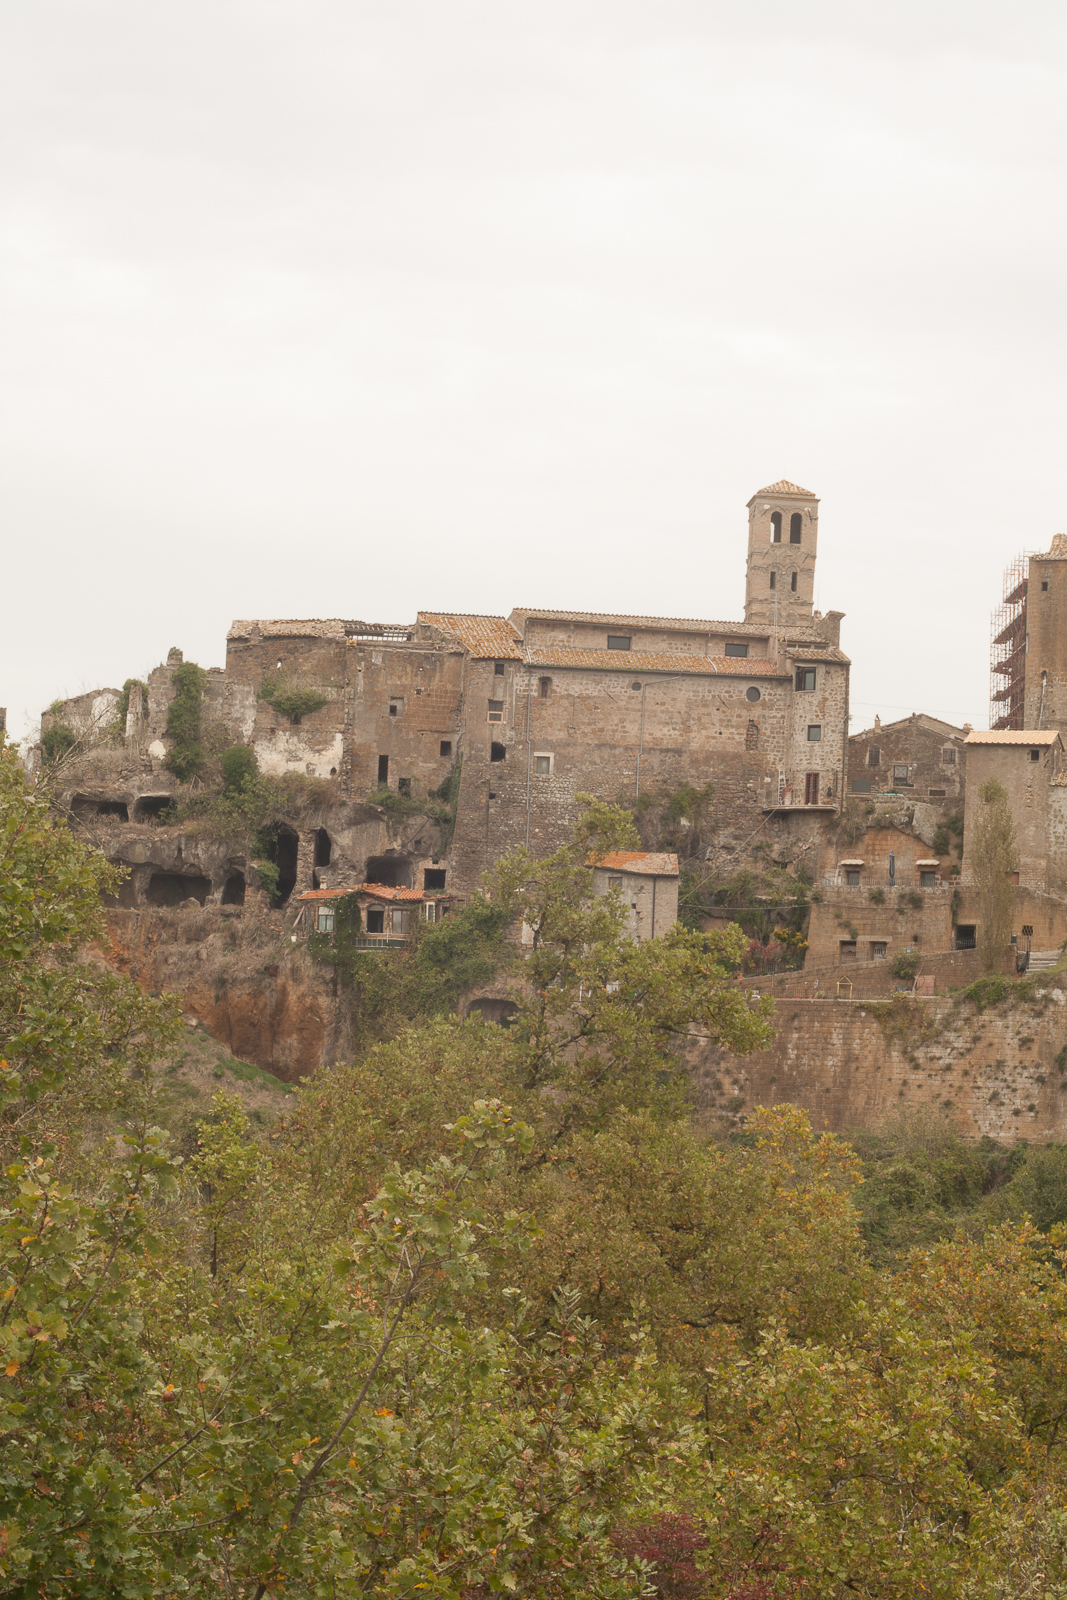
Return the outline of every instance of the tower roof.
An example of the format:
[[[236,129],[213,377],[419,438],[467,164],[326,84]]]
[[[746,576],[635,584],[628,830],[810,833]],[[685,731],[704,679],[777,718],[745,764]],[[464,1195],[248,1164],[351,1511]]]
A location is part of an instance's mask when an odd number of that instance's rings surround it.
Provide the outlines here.
[[[768,495],[781,496],[796,496],[811,499],[819,498],[811,492],[787,480],[782,479],[757,491],[758,496]]]

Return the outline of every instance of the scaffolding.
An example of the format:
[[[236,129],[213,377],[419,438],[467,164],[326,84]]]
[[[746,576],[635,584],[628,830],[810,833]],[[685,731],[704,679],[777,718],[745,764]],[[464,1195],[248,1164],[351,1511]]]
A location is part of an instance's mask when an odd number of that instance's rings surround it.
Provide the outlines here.
[[[1027,637],[1026,612],[1030,552],[1022,552],[1005,569],[1001,603],[992,612],[990,669],[990,702],[989,725],[993,730],[1023,729],[1024,720],[1026,642]]]

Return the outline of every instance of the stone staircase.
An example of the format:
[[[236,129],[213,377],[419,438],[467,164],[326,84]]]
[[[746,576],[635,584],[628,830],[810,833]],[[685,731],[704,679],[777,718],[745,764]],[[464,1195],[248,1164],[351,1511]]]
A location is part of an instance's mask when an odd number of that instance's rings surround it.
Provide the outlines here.
[[[1026,970],[1031,973],[1056,967],[1063,957],[1063,951],[1058,949],[1050,951],[1041,951],[1031,950]]]

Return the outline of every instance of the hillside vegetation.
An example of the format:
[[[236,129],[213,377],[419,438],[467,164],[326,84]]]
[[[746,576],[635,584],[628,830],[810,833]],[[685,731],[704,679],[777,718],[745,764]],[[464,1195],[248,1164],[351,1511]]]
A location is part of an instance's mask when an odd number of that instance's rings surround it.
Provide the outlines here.
[[[509,856],[452,958],[488,960],[499,919],[523,917],[535,935],[509,1028],[448,1013],[448,960],[423,953],[378,1009],[378,1027],[352,1061],[305,1084],[257,1120],[226,1079],[191,1132],[175,1125],[174,1068],[191,1044],[178,1011],[86,960],[117,872],[54,818],[6,752],[0,764],[0,1596],[30,1596],[569,1597],[945,1596],[1067,1596],[1067,1525],[1061,1420],[1067,1408],[1067,1162],[1061,1153],[966,1148],[944,1124],[893,1129],[860,1145],[814,1132],[792,1107],[754,1113],[741,1136],[719,1137],[695,1124],[675,1045],[691,1023],[738,1053],[766,1044],[767,1013],[732,981],[748,943],[738,928],[630,945],[617,897],[591,899],[588,853],[635,846],[627,814],[593,805],[571,843],[546,862]],[[358,959],[340,945],[339,976],[358,984]]]

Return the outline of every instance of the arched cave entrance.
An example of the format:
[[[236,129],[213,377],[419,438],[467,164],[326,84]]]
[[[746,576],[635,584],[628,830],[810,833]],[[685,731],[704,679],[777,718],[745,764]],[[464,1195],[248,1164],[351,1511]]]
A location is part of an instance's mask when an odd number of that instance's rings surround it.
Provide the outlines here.
[[[141,795],[134,803],[134,821],[141,823],[159,822],[162,813],[173,803],[171,795]]]
[[[315,831],[314,846],[314,854],[313,867],[321,867],[330,865],[332,849],[331,839],[326,829],[320,827]]]
[[[369,858],[366,864],[364,882],[394,887],[412,887],[412,864],[409,858],[396,852],[390,852],[382,856]]]
[[[243,905],[245,901],[246,885],[244,873],[235,871],[229,874],[223,887],[221,898],[221,905]]]
[[[260,831],[260,839],[264,847],[264,855],[278,868],[278,882],[275,904],[285,905],[296,883],[299,845],[298,835],[287,823],[275,822]]]
[[[203,875],[152,871],[145,895],[147,904],[158,907],[176,907],[186,900],[193,897],[202,907],[211,889],[210,880]]]
[[[467,1008],[467,1017],[479,1013],[484,1021],[507,1027],[512,1023],[518,1011],[518,1004],[507,999],[487,997],[473,1000]]]
[[[111,799],[101,799],[79,794],[74,796],[71,802],[71,811],[74,817],[80,821],[89,821],[95,819],[109,817],[124,822],[129,820],[127,801]]]

